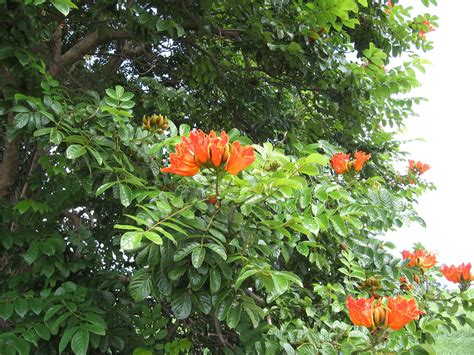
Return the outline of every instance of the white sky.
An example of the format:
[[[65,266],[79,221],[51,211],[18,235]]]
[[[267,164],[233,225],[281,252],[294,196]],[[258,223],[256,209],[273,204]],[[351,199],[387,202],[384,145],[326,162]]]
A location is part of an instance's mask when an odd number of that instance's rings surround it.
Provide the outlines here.
[[[474,0],[440,0],[437,7],[424,8],[419,1],[411,0],[409,3],[416,8],[417,12],[428,12],[439,16],[439,28],[435,31],[427,34],[427,38],[434,41],[434,49],[423,56],[433,64],[426,66],[426,74],[419,77],[422,86],[414,93],[430,100],[415,108],[420,117],[411,118],[407,123],[408,131],[401,137],[411,139],[423,137],[425,142],[410,142],[404,146],[404,150],[410,152],[412,159],[420,160],[429,164],[433,167],[422,176],[436,184],[438,190],[426,193],[420,200],[418,211],[428,224],[426,229],[414,224],[388,236],[400,250],[411,248],[414,242],[421,242],[428,249],[437,253],[439,263],[458,264],[462,262],[470,262],[474,264],[474,234],[473,230],[474,214],[474,187],[471,182],[474,177],[474,164],[472,144],[474,140],[474,89],[474,69],[471,64],[474,52],[471,42],[473,32],[472,15],[474,11]]]

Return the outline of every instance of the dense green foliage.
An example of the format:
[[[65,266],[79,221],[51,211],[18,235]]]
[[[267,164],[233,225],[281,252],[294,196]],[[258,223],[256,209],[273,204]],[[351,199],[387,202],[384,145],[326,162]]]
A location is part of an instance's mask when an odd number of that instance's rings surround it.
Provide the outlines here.
[[[378,236],[412,221],[424,223],[414,209],[417,197],[432,186],[421,179],[410,185],[392,166],[404,157],[393,137],[418,100],[407,95],[417,84],[414,69],[422,70],[423,59],[412,53],[401,66],[390,66],[390,60],[416,48],[429,51],[432,44],[419,33],[430,31],[425,19],[436,25],[436,16],[414,16],[408,8],[368,0],[280,1],[80,1],[0,1],[0,248],[0,354],[109,353],[137,354],[164,353],[348,353],[376,348],[381,351],[432,353],[433,335],[441,325],[453,331],[459,322],[472,324],[465,310],[472,309],[472,299],[465,292],[441,290],[435,282],[436,269],[423,273],[391,254],[392,243],[382,242]],[[254,145],[258,160],[239,176],[223,175],[218,178],[209,170],[188,179],[160,172],[175,144],[194,127],[228,131],[231,140]],[[412,294],[427,314],[403,329],[375,340],[365,328],[352,327],[345,305],[347,294],[367,296],[374,291],[381,295]],[[373,154],[371,159],[357,176],[335,175],[327,162],[333,153],[359,149]],[[169,129],[159,133],[142,128],[141,117],[156,112],[169,117]],[[399,284],[402,274],[412,283],[415,274],[424,280],[409,292]],[[381,289],[369,289],[363,282],[370,277],[378,279]]]

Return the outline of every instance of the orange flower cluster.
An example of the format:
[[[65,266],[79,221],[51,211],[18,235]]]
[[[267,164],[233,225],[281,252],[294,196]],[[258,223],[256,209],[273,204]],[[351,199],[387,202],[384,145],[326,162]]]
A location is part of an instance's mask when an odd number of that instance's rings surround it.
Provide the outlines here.
[[[354,160],[350,160],[350,154],[345,154],[341,152],[337,153],[333,155],[330,162],[333,169],[337,174],[343,174],[347,172],[351,172],[353,171],[357,172],[361,171],[366,161],[370,159],[371,155],[366,153],[362,151],[356,151],[354,154]]]
[[[414,266],[426,269],[432,268],[436,263],[436,256],[428,253],[424,250],[418,249],[411,252],[406,250],[402,251],[402,255],[404,260],[409,259],[410,261],[407,266]]]
[[[229,138],[225,131],[221,132],[220,137],[212,130],[208,135],[201,130],[191,132],[189,137],[182,137],[181,142],[176,147],[176,152],[170,154],[170,166],[161,169],[162,172],[167,172],[183,176],[192,176],[198,173],[201,168],[213,168],[217,170],[221,168],[233,175],[235,175],[246,168],[255,161],[254,149],[250,146],[241,146],[239,142],[230,143]]]
[[[430,21],[425,18],[421,24],[428,27],[428,31],[421,30],[418,34],[422,39],[426,39],[426,33],[434,31],[435,29],[430,22]]]
[[[425,173],[426,171],[430,169],[430,166],[427,164],[425,164],[420,161],[415,162],[414,160],[409,160],[409,172],[417,175],[421,175]]]
[[[400,296],[396,297],[392,297],[376,300],[373,298],[366,298],[354,299],[349,295],[347,298],[347,304],[350,318],[353,324],[359,326],[363,326],[370,329],[383,328],[389,328],[395,330],[401,329],[411,321],[418,319],[420,314],[424,314],[424,312],[418,309],[415,299],[408,299]]]
[[[471,264],[469,263],[465,264],[463,263],[458,266],[452,265],[448,267],[447,265],[443,265],[440,269],[441,273],[444,275],[447,280],[456,283],[469,283],[474,280],[474,276],[471,272]]]

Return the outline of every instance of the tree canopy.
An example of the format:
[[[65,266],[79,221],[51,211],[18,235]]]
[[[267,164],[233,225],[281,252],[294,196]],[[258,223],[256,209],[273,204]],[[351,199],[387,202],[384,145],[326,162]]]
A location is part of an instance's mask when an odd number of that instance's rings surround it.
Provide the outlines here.
[[[377,351],[432,353],[433,334],[440,325],[456,330],[456,324],[473,323],[465,313],[472,310],[468,276],[456,277],[457,269],[449,269],[449,278],[460,284],[459,291],[443,291],[434,281],[439,268],[418,261],[426,257],[420,245],[416,252],[400,259],[390,252],[394,245],[377,237],[413,221],[423,223],[415,209],[417,198],[433,186],[421,177],[427,168],[413,161],[402,173],[394,165],[407,159],[394,135],[421,99],[409,94],[418,84],[415,71],[424,71],[422,53],[432,48],[428,33],[438,25],[436,15],[419,14],[395,1],[351,0],[289,1],[282,0],[120,1],[0,1],[0,314],[0,350],[1,354],[110,353],[248,353],[329,354]],[[203,161],[190,141],[199,130],[222,137],[205,143],[209,160]],[[356,321],[351,299],[375,298],[363,304],[378,313],[361,323]],[[416,309],[398,331],[395,304]],[[171,173],[183,170],[161,169],[185,162],[194,169],[187,177]],[[433,0],[422,0],[426,8],[437,3]]]

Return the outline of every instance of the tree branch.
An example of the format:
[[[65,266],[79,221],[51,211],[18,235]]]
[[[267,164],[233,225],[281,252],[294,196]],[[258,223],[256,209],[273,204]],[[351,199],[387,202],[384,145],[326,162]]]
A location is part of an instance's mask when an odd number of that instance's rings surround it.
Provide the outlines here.
[[[123,31],[108,31],[101,35],[99,35],[99,30],[97,29],[88,34],[73,46],[60,57],[59,61],[55,62],[49,71],[51,75],[55,76],[59,75],[62,71],[75,63],[86,55],[90,51],[102,43],[114,40],[122,40],[129,39],[133,36],[129,32]]]
[[[252,298],[258,304],[262,306],[267,304],[266,303],[265,300],[261,297],[255,294],[252,290],[248,289],[244,289],[244,293],[248,296]]]
[[[63,23],[60,23],[57,27],[53,34],[52,39],[52,53],[53,61],[58,63],[61,59],[62,47],[62,33]]]
[[[19,134],[10,142],[8,141],[5,134],[3,150],[3,158],[0,164],[0,199],[4,198],[5,199],[10,196],[12,186],[16,179],[18,172],[20,152],[20,148],[21,134]],[[14,116],[13,112],[7,112],[8,124],[13,124]]]
[[[218,338],[220,342],[223,346],[228,348],[232,350],[235,354],[235,352],[232,345],[227,342],[222,333],[221,327],[220,326],[220,322],[214,314],[213,319],[214,327],[216,331]]]

